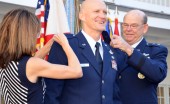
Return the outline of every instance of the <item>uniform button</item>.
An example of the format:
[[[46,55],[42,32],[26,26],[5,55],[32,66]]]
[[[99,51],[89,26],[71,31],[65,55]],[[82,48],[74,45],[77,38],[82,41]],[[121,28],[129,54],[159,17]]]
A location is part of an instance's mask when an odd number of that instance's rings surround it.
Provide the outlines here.
[[[119,79],[121,79],[121,75],[119,75]]]
[[[102,84],[104,84],[104,80],[102,80]]]
[[[105,95],[102,95],[102,99],[105,99]]]

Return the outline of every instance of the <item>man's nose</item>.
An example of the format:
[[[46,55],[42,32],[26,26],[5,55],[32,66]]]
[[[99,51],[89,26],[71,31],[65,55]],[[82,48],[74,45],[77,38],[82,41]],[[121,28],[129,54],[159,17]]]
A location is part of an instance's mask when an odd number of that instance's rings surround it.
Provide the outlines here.
[[[128,25],[126,28],[126,30],[132,30],[131,25]]]

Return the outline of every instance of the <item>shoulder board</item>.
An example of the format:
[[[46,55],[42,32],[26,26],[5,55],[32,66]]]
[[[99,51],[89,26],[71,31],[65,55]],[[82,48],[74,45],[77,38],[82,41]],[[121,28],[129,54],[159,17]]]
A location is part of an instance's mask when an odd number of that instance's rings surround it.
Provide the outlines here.
[[[103,46],[104,44],[105,46],[109,51],[110,49],[110,47],[107,43],[103,42]]]
[[[112,60],[115,60],[115,58],[113,50],[112,51],[110,45],[107,44],[103,42],[104,43],[103,46],[104,44],[106,48],[110,54]]]
[[[160,47],[161,45],[162,44],[154,43],[147,43],[147,46],[152,47]]]
[[[65,36],[68,38],[74,38],[76,36],[73,34],[69,33],[65,33]]]

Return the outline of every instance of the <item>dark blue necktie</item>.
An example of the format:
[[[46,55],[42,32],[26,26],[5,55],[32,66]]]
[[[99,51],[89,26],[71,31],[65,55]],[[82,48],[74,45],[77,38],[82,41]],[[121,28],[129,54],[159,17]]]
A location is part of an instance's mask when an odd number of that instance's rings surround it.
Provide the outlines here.
[[[100,43],[98,42],[97,41],[95,46],[96,48],[95,54],[96,60],[99,66],[99,72],[102,73],[103,66],[103,62],[99,51]]]

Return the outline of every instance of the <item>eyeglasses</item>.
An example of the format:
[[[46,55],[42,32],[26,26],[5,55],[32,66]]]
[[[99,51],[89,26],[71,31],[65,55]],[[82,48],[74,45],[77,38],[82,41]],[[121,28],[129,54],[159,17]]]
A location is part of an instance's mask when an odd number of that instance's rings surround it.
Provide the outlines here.
[[[140,26],[144,24],[141,24],[141,25],[134,23],[135,24],[130,24],[124,23],[123,22],[122,27],[126,29],[130,27],[132,29],[136,29]]]

